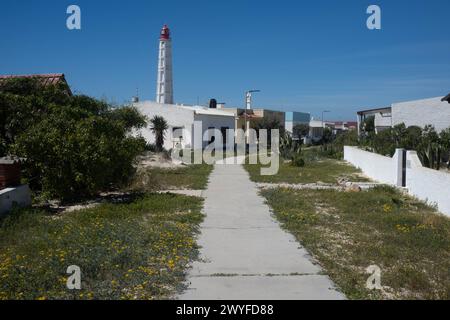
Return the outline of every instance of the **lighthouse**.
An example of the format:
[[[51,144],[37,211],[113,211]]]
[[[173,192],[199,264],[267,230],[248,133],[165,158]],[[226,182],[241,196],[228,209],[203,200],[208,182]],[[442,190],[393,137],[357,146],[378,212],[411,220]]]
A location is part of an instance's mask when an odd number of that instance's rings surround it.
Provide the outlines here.
[[[158,72],[157,79],[157,83],[156,102],[164,104],[173,104],[173,90],[172,67],[172,47],[171,42],[170,31],[167,25],[164,25],[161,31],[159,42]]]

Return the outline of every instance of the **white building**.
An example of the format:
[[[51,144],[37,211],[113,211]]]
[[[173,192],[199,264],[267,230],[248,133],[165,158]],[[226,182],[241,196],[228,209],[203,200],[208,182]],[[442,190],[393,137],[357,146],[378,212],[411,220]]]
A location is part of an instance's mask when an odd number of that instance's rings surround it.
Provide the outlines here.
[[[309,134],[305,139],[304,137],[304,142],[305,144],[309,144],[314,143],[319,141],[323,138],[324,130],[326,127],[331,128],[333,124],[332,122],[323,121],[319,120],[311,119],[309,123]]]
[[[204,136],[211,138],[210,129],[217,129],[221,131],[224,143],[227,143],[226,138],[226,129],[235,129],[235,116],[231,113],[215,109],[211,109],[200,106],[190,106],[162,104],[150,101],[145,101],[132,104],[149,119],[155,116],[162,116],[168,123],[169,129],[165,132],[164,147],[167,151],[173,148],[183,148],[201,149],[208,145],[210,141],[202,141]],[[145,138],[148,143],[155,143],[155,137],[149,125],[145,128],[141,129],[139,133]],[[198,132],[194,130],[194,122],[197,121],[201,124],[201,128]]]
[[[150,101],[139,102],[137,97],[133,99],[133,106],[135,107],[150,120],[155,116],[161,116],[167,121],[169,129],[165,132],[164,147],[167,151],[176,148],[184,148],[201,149],[208,145],[213,138],[212,129],[217,129],[221,131],[224,143],[226,143],[226,129],[235,129],[235,116],[229,112],[197,106],[174,105],[173,100],[172,69],[172,52],[170,32],[169,28],[165,25],[162,29],[159,42],[158,72],[156,102]],[[141,129],[138,133],[144,137],[149,144],[155,144],[155,136],[151,129],[151,124],[148,124],[146,128]],[[195,122],[200,126],[194,127]],[[205,135],[207,139],[203,142]]]
[[[302,124],[309,125],[311,120],[311,116],[309,113],[299,112],[286,112],[285,115],[285,127],[286,131],[292,134],[294,133],[294,129],[296,125]]]
[[[439,132],[450,127],[450,105],[447,101],[442,101],[442,97],[435,98],[398,103],[393,103],[391,107],[392,111],[392,125],[396,125],[404,122],[407,127],[412,126],[424,127],[426,125],[433,125],[438,133]]]
[[[167,25],[164,25],[161,31],[159,45],[158,68],[157,81],[156,98],[156,102],[161,103],[173,104],[173,88],[172,65],[172,46],[171,42],[170,31]]]
[[[403,123],[408,127],[411,126],[416,126],[423,127],[427,125],[433,125],[438,133],[439,132],[450,127],[450,105],[445,96],[427,99],[404,102],[398,103],[394,103],[390,106],[376,109],[363,110],[358,112],[358,129],[360,128],[359,124],[367,118],[371,116],[375,117],[374,121],[376,133],[378,132],[396,125]]]

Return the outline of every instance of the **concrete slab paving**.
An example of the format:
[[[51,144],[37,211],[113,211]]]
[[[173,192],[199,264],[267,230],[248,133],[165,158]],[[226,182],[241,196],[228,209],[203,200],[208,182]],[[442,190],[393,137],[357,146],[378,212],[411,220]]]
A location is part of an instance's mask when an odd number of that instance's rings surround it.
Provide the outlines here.
[[[321,268],[312,261],[308,253],[295,239],[292,235],[283,230],[271,214],[270,209],[258,192],[256,184],[251,182],[248,174],[240,164],[231,165],[217,164],[212,172],[207,190],[202,193],[205,198],[204,209],[206,216],[201,226],[201,232],[198,241],[201,248],[199,261],[194,262],[188,276],[189,288],[177,298],[182,299],[287,299],[345,299],[344,295],[336,290],[331,280],[321,272]]]
[[[180,299],[193,300],[343,300],[343,295],[332,288],[332,284],[328,277],[319,275],[295,276],[235,276],[213,277],[196,277],[191,279],[191,285],[192,289],[184,294]]]

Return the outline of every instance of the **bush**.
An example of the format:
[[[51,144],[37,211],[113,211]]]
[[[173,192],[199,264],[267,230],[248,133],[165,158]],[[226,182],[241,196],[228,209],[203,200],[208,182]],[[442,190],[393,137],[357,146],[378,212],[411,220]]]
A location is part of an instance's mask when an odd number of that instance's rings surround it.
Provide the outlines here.
[[[375,134],[368,135],[360,140],[360,145],[369,147],[370,150],[386,156],[393,156],[397,148],[402,148],[408,150],[415,150],[424,166],[431,168],[440,169],[442,163],[447,163],[447,167],[450,168],[449,156],[450,152],[450,128],[438,133],[433,126],[427,124],[423,129],[417,126],[407,127],[402,123],[390,128],[386,129]]]
[[[301,153],[301,149],[302,143],[298,140],[294,140],[291,135],[287,132],[286,131],[282,137],[281,135],[279,148],[281,157],[285,159],[293,159],[294,156]]]
[[[85,96],[69,96],[57,87],[35,89],[40,87],[31,85],[30,79],[24,79],[24,85],[15,79],[14,86],[8,87],[9,92],[0,92],[0,110],[2,110],[0,139],[6,142],[6,152],[27,158],[24,168],[24,176],[34,191],[42,192],[45,197],[66,200],[93,195],[97,192],[118,186],[132,176],[134,169],[133,165],[135,157],[144,150],[145,142],[143,138],[130,136],[131,130],[144,126],[146,122],[136,109],[128,107],[113,109],[104,102]],[[21,95],[17,88],[25,88]]]
[[[291,165],[297,167],[304,167],[305,165],[305,160],[298,154],[296,155],[292,158]]]
[[[308,124],[298,124],[293,127],[293,136],[300,139],[308,136],[309,135],[310,127]]]
[[[358,135],[355,130],[351,130],[345,132],[339,133],[331,142],[322,144],[320,147],[320,156],[337,159],[342,159],[344,154],[344,146],[356,146],[359,144],[358,139]]]
[[[148,143],[148,141],[145,145],[144,150],[150,152],[157,152],[157,148],[155,144],[151,143]]]
[[[389,156],[392,157],[395,152],[396,146],[395,139],[394,141],[393,134],[393,130],[390,128],[379,132],[375,135],[373,136],[372,145],[375,152],[385,156]]]
[[[6,144],[4,140],[3,142],[3,140],[0,136],[0,157],[2,157],[6,155]]]
[[[253,125],[253,129],[257,130],[256,131],[256,133],[258,140],[260,137],[260,130],[262,129],[267,130],[267,147],[269,148],[271,147],[272,137],[272,131],[270,130],[279,130],[279,135],[280,139],[288,134],[285,130],[284,125],[277,119],[265,118],[264,118],[254,121]]]

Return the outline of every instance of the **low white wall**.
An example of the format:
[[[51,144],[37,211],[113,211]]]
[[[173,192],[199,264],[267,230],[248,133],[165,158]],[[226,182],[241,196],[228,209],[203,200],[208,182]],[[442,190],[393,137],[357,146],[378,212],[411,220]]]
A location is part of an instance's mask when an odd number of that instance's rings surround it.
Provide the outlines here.
[[[22,185],[22,186],[0,190],[0,216],[5,214],[9,212],[15,204],[21,207],[26,207],[31,205],[31,194],[28,185]]]
[[[398,184],[398,170],[397,166],[398,160],[397,158],[398,154],[396,153],[393,158],[362,150],[356,147],[344,146],[344,159],[363,171],[363,173],[372,179],[394,186]]]
[[[410,194],[432,205],[436,205],[440,211],[446,215],[450,216],[450,173],[439,171],[423,167],[415,151],[408,151],[406,154],[406,188]],[[401,156],[402,154],[399,148],[393,158],[383,156],[354,147],[344,146],[344,159],[362,170],[364,174],[373,179],[386,184],[397,186],[401,186],[402,176]]]
[[[428,203],[437,205],[438,209],[443,213],[450,216],[450,173],[442,172],[423,167],[415,151],[407,151],[407,169],[406,182],[409,193],[410,193],[420,199],[428,202]]]

